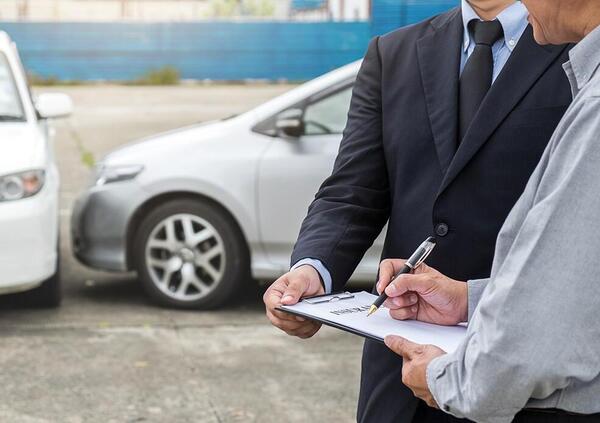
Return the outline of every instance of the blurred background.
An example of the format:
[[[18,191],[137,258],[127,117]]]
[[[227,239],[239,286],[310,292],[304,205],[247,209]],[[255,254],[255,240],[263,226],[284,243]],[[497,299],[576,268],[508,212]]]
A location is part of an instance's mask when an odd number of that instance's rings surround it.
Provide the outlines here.
[[[128,81],[141,78],[149,72],[167,67],[176,69],[182,79],[208,80],[308,80],[361,57],[371,37],[423,19],[457,4],[456,0],[0,0],[0,15],[3,27],[17,43],[28,71],[41,80],[54,79],[64,81],[115,80]]]
[[[267,285],[286,271],[293,242],[310,200],[331,169],[340,140],[359,62],[371,38],[455,7],[459,0],[0,0],[0,27],[17,46],[0,37],[0,293],[0,330],[2,334],[0,421],[23,422],[259,422],[354,421],[359,379],[362,339],[326,327],[307,342],[291,338],[269,326],[261,299]],[[24,271],[35,268],[41,242],[18,231],[31,229],[56,243],[58,264],[43,282],[44,292],[10,280],[8,267]],[[380,238],[358,269],[351,290],[370,289],[377,267]],[[25,220],[27,204],[56,218],[58,226]],[[55,167],[57,206],[39,196],[47,190]],[[173,227],[176,247],[167,246],[169,225]],[[188,236],[203,240],[186,250]],[[56,289],[60,290],[63,305],[56,307]]]

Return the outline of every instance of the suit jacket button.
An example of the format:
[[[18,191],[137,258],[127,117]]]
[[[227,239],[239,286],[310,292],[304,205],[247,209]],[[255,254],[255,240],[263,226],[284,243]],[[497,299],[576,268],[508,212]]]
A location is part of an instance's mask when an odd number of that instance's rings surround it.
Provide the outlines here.
[[[436,235],[441,236],[439,237],[444,237],[448,234],[449,230],[449,226],[445,223],[440,223],[436,225],[435,230]]]

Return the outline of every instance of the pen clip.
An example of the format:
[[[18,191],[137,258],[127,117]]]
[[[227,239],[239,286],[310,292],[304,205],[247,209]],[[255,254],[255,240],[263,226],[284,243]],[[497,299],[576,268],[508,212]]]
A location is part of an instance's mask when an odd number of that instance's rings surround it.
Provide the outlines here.
[[[427,258],[431,253],[433,250],[433,248],[431,248],[426,251],[426,252],[416,263],[413,269],[415,269],[419,267],[420,265],[424,263]]]
[[[406,265],[413,270],[420,266],[427,258],[431,253],[435,247],[436,243],[434,238],[430,237],[420,245],[416,252],[407,260]]]
[[[342,293],[331,295],[330,294],[326,295],[303,299],[303,302],[306,302],[310,304],[317,304],[335,302],[343,300],[355,298],[353,294],[349,292]]]

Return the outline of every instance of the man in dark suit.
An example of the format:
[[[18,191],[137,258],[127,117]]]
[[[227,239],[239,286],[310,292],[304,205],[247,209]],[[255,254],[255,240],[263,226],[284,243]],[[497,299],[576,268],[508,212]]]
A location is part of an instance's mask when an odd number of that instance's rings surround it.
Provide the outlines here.
[[[568,60],[568,46],[540,46],[534,41],[523,4],[511,0],[463,0],[461,7],[412,26],[372,39],[355,83],[347,124],[332,174],[322,185],[309,209],[292,256],[292,270],[274,283],[264,295],[268,316],[272,323],[289,334],[304,338],[312,336],[319,328],[318,324],[274,311],[277,304],[293,304],[303,297],[342,289],[366,251],[389,219],[382,259],[408,257],[427,236],[435,235],[439,243],[427,263],[454,279],[465,280],[489,277],[496,236],[507,215],[523,190],[549,139],[571,100],[570,88],[561,65]],[[365,341],[358,418],[362,422],[445,422],[454,419],[418,401],[401,382],[402,360],[382,344]]]

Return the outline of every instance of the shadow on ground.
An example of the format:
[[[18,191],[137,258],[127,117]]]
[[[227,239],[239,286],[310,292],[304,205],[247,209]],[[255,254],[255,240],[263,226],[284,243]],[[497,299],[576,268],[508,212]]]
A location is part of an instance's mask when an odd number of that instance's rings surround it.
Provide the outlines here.
[[[128,306],[134,308],[138,307],[164,309],[150,300],[145,294],[142,286],[135,274],[101,274],[100,277],[87,279],[81,282],[69,280],[63,276],[63,303],[73,301],[118,307]],[[217,310],[211,311],[259,310],[264,307],[262,297],[269,283],[251,280],[238,296]],[[28,291],[0,296],[0,310],[39,309],[32,294]]]

